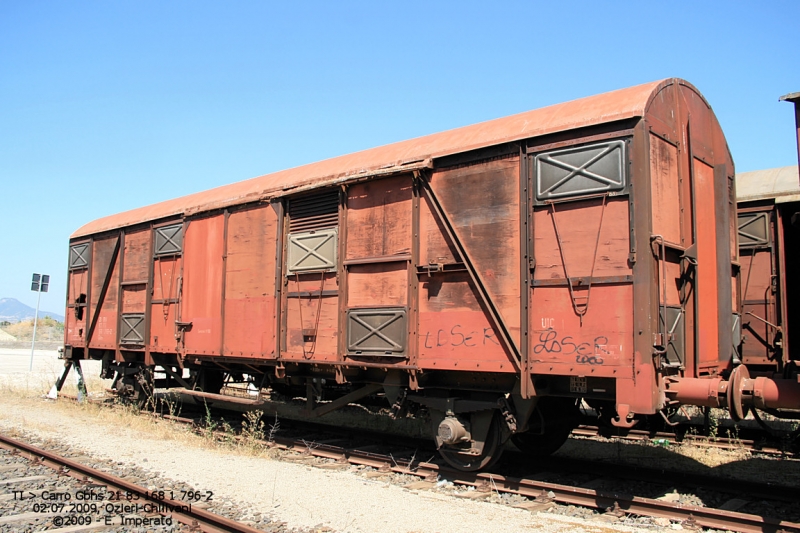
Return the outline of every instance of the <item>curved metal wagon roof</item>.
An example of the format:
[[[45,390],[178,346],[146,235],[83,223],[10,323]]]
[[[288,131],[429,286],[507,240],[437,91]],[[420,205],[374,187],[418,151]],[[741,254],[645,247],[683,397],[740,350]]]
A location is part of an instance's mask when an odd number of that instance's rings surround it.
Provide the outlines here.
[[[742,202],[770,199],[774,199],[777,203],[800,200],[800,177],[798,173],[798,165],[767,169],[735,174],[737,201]]]
[[[575,100],[447,131],[386,145],[285,170],[98,219],[83,226],[70,236],[75,238],[181,214],[190,214],[280,196],[292,191],[420,167],[432,159],[499,144],[577,128],[644,116],[650,102],[664,87],[677,83],[693,88],[689,83],[675,77]]]

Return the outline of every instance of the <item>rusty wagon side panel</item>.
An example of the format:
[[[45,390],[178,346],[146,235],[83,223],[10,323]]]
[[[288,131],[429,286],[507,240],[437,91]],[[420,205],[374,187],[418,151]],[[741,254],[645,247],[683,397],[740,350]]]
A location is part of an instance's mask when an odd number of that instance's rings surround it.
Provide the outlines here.
[[[797,214],[800,210],[800,180],[797,166],[792,166],[736,174],[738,204],[738,235],[742,266],[743,334],[742,361],[764,372],[789,372],[799,357],[791,334],[799,314],[797,310],[798,281],[790,274],[798,267],[798,244],[800,233]]]
[[[89,318],[89,325],[86,335],[88,345],[92,348],[111,350],[116,350],[117,343],[118,299],[118,291],[120,276],[118,264],[118,257],[120,253],[120,240],[119,235],[112,235],[92,241],[92,271],[103,274],[92,276],[91,299],[88,307],[92,314]]]
[[[122,251],[122,277],[119,289],[119,298],[120,304],[118,328],[118,344],[117,357],[123,359],[122,350],[144,354],[147,343],[147,313],[150,284],[149,280],[152,262],[152,229],[148,226],[125,230]]]
[[[722,132],[709,106],[696,90],[686,84],[677,83],[663,89],[653,100],[647,116],[651,156],[651,195],[649,208],[653,221],[657,259],[657,278],[651,278],[654,287],[658,287],[662,342],[666,349],[667,363],[681,369],[686,377],[717,375],[731,368],[732,357],[738,346],[735,329],[741,315],[738,294],[739,267],[735,236],[731,235],[735,222],[733,167]],[[671,329],[677,324],[679,336],[672,332],[672,340],[668,339]]]
[[[742,258],[742,284],[743,326],[742,361],[747,364],[779,367],[783,354],[782,345],[783,308],[780,288],[782,276],[779,270],[783,250],[777,230],[777,211],[770,206],[746,207],[739,210],[739,227],[740,251]]]
[[[172,382],[218,391],[225,373],[237,379],[257,378],[292,394],[305,386],[309,410],[319,414],[379,391],[398,406],[408,397],[438,414],[446,433],[474,428],[480,436],[470,440],[478,455],[496,427],[495,410],[512,421],[510,400],[523,423],[508,423],[509,431],[523,432],[539,398],[554,397],[561,407],[574,408],[577,397],[614,412],[616,425],[631,426],[634,414],[654,414],[669,404],[745,405],[724,391],[737,375],[737,394],[753,384],[737,364],[743,301],[748,306],[750,283],[741,288],[742,267],[737,247],[733,166],[722,131],[709,105],[690,84],[674,78],[315,163],[95,221],[74,233],[71,245],[66,341],[77,356],[114,357],[123,371],[160,365]],[[324,408],[314,406],[325,382],[337,398]],[[754,288],[764,290],[764,276],[753,278]],[[191,384],[181,373],[187,366],[194,372]],[[471,419],[459,430],[458,414]]]
[[[519,174],[520,168],[518,148],[517,152],[488,160],[445,166],[432,172],[429,183],[432,196],[423,196],[420,202],[419,282],[419,365],[426,368],[496,372],[517,372],[513,356],[503,344],[500,332],[481,303],[479,284],[496,308],[497,318],[508,331],[512,343],[519,346],[520,336]],[[464,257],[459,256],[452,239],[458,239],[476,273],[470,273]],[[448,234],[443,217],[447,218],[452,227],[453,237]],[[441,213],[437,213],[432,201],[440,202]]]
[[[87,297],[90,291],[91,241],[86,239],[80,239],[70,245],[67,281],[67,297],[65,319],[65,345],[80,348],[85,347],[85,333],[87,321]]]
[[[340,361],[377,361],[397,365],[416,360],[417,349],[414,305],[416,301],[412,254],[415,239],[413,228],[414,194],[411,174],[404,175],[351,185],[343,193],[341,218],[344,222],[339,235],[344,256],[338,268],[342,282],[338,328],[341,333],[338,350]]]
[[[253,207],[232,211],[228,216],[225,240],[224,304],[223,313],[223,355],[234,357],[251,357],[259,359],[277,358],[276,341],[276,301],[275,297],[278,224],[277,213],[271,204],[261,204]]]

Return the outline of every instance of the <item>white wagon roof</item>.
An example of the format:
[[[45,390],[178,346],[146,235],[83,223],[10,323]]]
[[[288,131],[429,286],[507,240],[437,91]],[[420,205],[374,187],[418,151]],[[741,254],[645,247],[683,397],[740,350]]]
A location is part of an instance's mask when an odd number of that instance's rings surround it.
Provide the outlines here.
[[[735,175],[737,198],[738,202],[742,202],[769,199],[775,199],[775,203],[781,203],[795,201],[800,201],[800,178],[797,165],[770,169],[739,173]]]

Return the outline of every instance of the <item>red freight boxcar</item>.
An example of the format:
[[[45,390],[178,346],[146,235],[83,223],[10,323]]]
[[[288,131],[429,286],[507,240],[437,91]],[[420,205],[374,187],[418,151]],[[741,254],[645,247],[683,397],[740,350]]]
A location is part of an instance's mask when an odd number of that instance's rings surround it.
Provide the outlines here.
[[[158,384],[218,394],[224,379],[248,380],[256,387],[294,393],[298,387],[308,399],[310,416],[320,416],[356,400],[385,398],[396,415],[411,407],[430,416],[433,437],[446,461],[466,471],[481,468],[495,459],[509,435],[521,449],[544,454],[558,447],[569,433],[580,398],[610,413],[616,425],[630,427],[639,415],[654,414],[681,403],[729,407],[739,415],[750,403],[783,408],[800,406],[797,381],[749,377],[746,366],[737,363],[741,318],[733,164],[723,134],[709,105],[694,87],[678,79],[667,79],[327,160],[89,222],[71,236],[65,359],[99,358],[118,391],[136,396],[150,392],[156,368],[168,376]]]
[[[797,381],[800,368],[800,352],[792,335],[800,318],[800,280],[791,275],[800,265],[800,178],[797,166],[791,166],[736,174],[738,210],[738,237],[741,260],[742,306],[742,341],[739,361],[756,375]],[[792,102],[794,106],[798,159],[800,163],[800,92],[781,96],[780,100]],[[777,411],[766,405],[757,405],[774,415],[798,417],[797,413]],[[754,417],[764,424],[754,409]]]
[[[800,269],[800,180],[797,166],[786,167],[736,174],[738,209],[738,234],[741,263],[743,340],[740,359],[752,370],[759,372],[779,373],[788,377],[796,374],[800,353],[789,336],[800,317],[800,279],[789,274]]]

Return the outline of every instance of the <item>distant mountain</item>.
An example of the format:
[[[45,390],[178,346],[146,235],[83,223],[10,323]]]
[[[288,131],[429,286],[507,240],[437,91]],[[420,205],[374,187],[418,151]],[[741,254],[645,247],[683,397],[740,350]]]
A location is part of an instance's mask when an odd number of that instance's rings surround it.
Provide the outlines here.
[[[24,320],[33,319],[36,312],[35,308],[26,305],[13,298],[0,298],[0,322],[5,321],[16,323]],[[60,322],[64,322],[64,316],[53,312],[40,310],[39,313],[39,319],[48,316]]]

